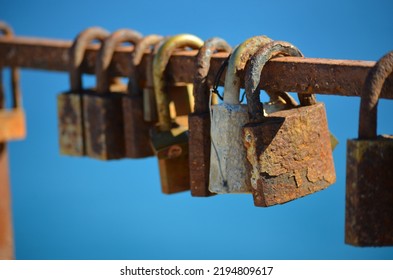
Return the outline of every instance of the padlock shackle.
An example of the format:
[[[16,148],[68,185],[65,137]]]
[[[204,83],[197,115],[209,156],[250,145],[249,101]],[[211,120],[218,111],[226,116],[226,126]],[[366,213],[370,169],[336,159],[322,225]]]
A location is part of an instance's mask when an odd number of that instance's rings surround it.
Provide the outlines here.
[[[109,92],[110,88],[110,81],[108,73],[108,69],[112,59],[115,50],[119,45],[123,43],[128,42],[135,45],[141,40],[142,36],[139,32],[131,29],[119,29],[111,34],[108,38],[106,38],[101,47],[97,57],[96,63],[95,74],[96,72],[97,85],[96,89],[98,93],[104,93]]]
[[[203,46],[199,50],[196,61],[196,69],[194,77],[194,84],[193,93],[195,101],[194,110],[195,113],[204,113],[209,111],[209,88],[207,78],[210,67],[210,63],[213,53],[218,52],[225,52],[229,53],[232,51],[232,47],[224,40],[222,38],[214,37],[205,41]]]
[[[22,99],[20,85],[20,76],[19,69],[15,67],[11,67],[11,78],[12,98],[12,102],[11,107],[14,108],[21,108],[22,106]],[[4,37],[9,38],[13,37],[14,33],[12,27],[7,24],[6,22],[2,21],[0,21],[0,33],[2,33]],[[0,98],[3,98],[4,94],[3,90],[4,90],[2,83],[2,77],[0,80],[1,83],[0,88]],[[0,100],[0,108],[2,105],[2,100]],[[1,76],[3,74],[1,73],[0,73]]]
[[[159,129],[162,131],[169,131],[172,126],[170,114],[168,94],[165,92],[165,88],[166,84],[164,78],[164,72],[171,56],[176,49],[181,48],[187,47],[195,49],[199,49],[203,45],[203,41],[199,38],[193,35],[189,34],[179,34],[181,35],[176,35],[169,38],[161,45],[153,59],[153,74],[154,88],[156,99],[157,105],[157,109],[159,120]]]
[[[145,52],[152,48],[154,49],[155,46],[161,42],[164,38],[163,36],[154,34],[153,34],[143,37],[136,45],[133,54],[133,64],[137,66],[141,63],[143,56]],[[154,53],[154,51],[150,50],[151,53]]]
[[[250,121],[262,121],[264,118],[263,109],[263,105],[260,101],[260,92],[259,88],[260,78],[262,71],[266,63],[272,58],[278,55],[292,56],[299,57],[303,57],[303,54],[296,47],[291,44],[287,42],[281,41],[273,41],[261,47],[252,57],[249,63],[246,68],[245,79],[245,87],[247,100],[248,112],[250,117]],[[306,105],[303,99],[301,99],[301,104]]]
[[[391,51],[378,60],[373,68],[369,71],[364,84],[363,89],[361,96],[361,100],[359,114],[359,128],[358,139],[377,139],[377,110],[378,102],[382,88],[386,79],[392,74],[393,70],[393,51]]]
[[[150,49],[150,54],[155,54],[157,49],[157,45],[163,41],[164,37],[160,35],[152,34],[144,37],[135,45],[134,51],[132,55],[132,62],[131,66],[134,67],[134,73],[129,76],[128,92],[130,93],[138,91],[139,85],[138,87],[137,66],[140,64],[145,53]],[[145,87],[153,87],[153,74],[152,57],[148,56],[146,65],[145,69],[146,73],[146,80]]]
[[[82,90],[82,77],[81,64],[82,64],[86,49],[91,42],[95,40],[102,42],[111,34],[107,31],[99,27],[91,27],[84,30],[77,35],[70,50],[70,63],[69,68],[71,91],[69,92],[78,92]]]
[[[272,40],[266,36],[262,35],[263,36],[255,36],[248,39],[238,46],[234,50],[229,60],[225,78],[224,91],[224,97],[223,99],[224,103],[235,105],[240,104],[239,98],[240,96],[240,79],[237,73],[245,68],[247,62],[252,55],[258,50],[260,46],[265,44],[271,42]]]

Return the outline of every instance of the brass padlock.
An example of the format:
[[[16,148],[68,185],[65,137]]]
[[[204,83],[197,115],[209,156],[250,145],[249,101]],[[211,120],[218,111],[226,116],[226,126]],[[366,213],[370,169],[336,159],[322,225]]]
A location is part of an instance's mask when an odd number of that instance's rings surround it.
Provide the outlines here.
[[[259,47],[271,41],[271,39],[265,36],[256,36],[247,40],[238,46],[232,54],[229,60],[225,78],[223,103],[212,106],[211,129],[211,152],[209,182],[209,190],[214,193],[251,193],[250,185],[246,177],[246,153],[242,141],[242,126],[248,122],[247,104],[240,104],[239,100],[241,83],[238,72],[244,69],[249,58],[257,51]],[[268,113],[292,106],[294,104],[288,104],[278,98],[274,98],[281,102],[269,102],[266,107]]]
[[[153,156],[154,152],[150,144],[150,137],[149,132],[154,123],[145,121],[144,114],[144,93],[146,85],[141,84],[140,73],[141,69],[138,67],[148,47],[153,46],[160,42],[163,37],[158,35],[150,35],[141,39],[136,45],[134,49],[132,63],[132,69],[128,84],[128,94],[124,95],[122,99],[124,123],[125,145],[125,151],[126,157],[133,158],[139,158]],[[146,73],[148,70],[152,71],[152,56],[148,55],[145,62],[146,68]],[[147,77],[147,81],[150,81],[149,77]],[[151,74],[147,76],[153,76]]]
[[[335,182],[335,173],[326,114],[323,103],[305,104],[305,98],[300,98],[301,106],[291,109],[274,112],[267,117],[262,113],[263,107],[259,100],[259,86],[262,69],[268,60],[278,54],[289,56],[302,56],[301,52],[291,44],[279,41],[273,41],[260,48],[251,59],[246,70],[245,82],[248,110],[250,117],[250,122],[243,127],[243,142],[247,152],[247,176],[250,180],[255,206],[265,207],[285,203],[326,188]],[[308,103],[313,103],[314,98],[310,98]]]
[[[123,101],[125,98],[130,99],[127,93],[127,86],[122,84],[110,85],[108,70],[115,48],[122,43],[127,42],[135,45],[142,37],[138,32],[128,29],[122,29],[113,33],[104,41],[97,57],[96,68],[97,87],[95,93],[83,95],[84,116],[86,147],[86,154],[90,157],[102,160],[120,159],[126,157],[125,148],[124,120],[123,113]]]
[[[347,140],[346,203],[345,232],[345,243],[356,246],[393,246],[393,240],[393,135],[377,135],[377,109],[378,101],[384,83],[393,71],[393,51],[381,58],[369,72],[364,84],[361,96],[358,139]]]
[[[76,156],[84,156],[86,153],[86,146],[84,134],[85,133],[83,107],[83,100],[82,96],[88,93],[92,93],[94,89],[83,89],[81,75],[82,73],[80,69],[82,64],[86,48],[91,41],[95,40],[102,41],[109,36],[109,32],[99,27],[93,27],[85,30],[78,34],[70,50],[70,62],[69,69],[71,90],[60,94],[57,98],[58,120],[59,144],[61,154]]]
[[[134,65],[138,66],[141,62],[143,56],[145,61],[145,73],[146,79],[143,85],[143,108],[144,120],[147,122],[152,122],[156,123],[158,120],[155,97],[154,89],[153,76],[153,60],[154,56],[164,39],[165,38],[159,35],[152,34],[146,36],[136,45],[134,53],[133,60]],[[151,50],[146,56],[145,54],[148,48],[151,48]]]
[[[229,53],[232,49],[225,40],[215,37],[205,41],[203,46],[199,50],[197,57],[196,69],[194,79],[194,84],[193,93],[195,102],[194,111],[189,117],[189,143],[190,177],[190,188],[192,196],[209,196],[213,194],[208,190],[209,183],[210,157],[211,140],[210,142],[210,113],[209,108],[211,83],[208,83],[208,74],[210,67],[210,61],[214,52],[225,52]]]
[[[26,138],[26,133],[25,116],[24,111],[22,105],[22,98],[19,81],[19,70],[16,68],[11,68],[12,103],[10,109],[3,108],[4,90],[2,80],[2,70],[0,67],[0,143],[6,142],[12,140],[20,140]],[[0,32],[4,34],[5,37],[12,37],[13,33],[12,28],[4,22],[0,22]]]
[[[195,36],[187,34],[182,34],[168,38],[165,42],[159,49],[153,60],[153,71],[154,85],[159,122],[156,128],[152,129],[151,134],[151,141],[158,158],[159,164],[162,192],[168,194],[187,190],[190,188],[188,158],[188,131],[186,127],[180,125],[179,123],[173,122],[170,114],[168,89],[164,80],[164,71],[173,52],[177,49],[187,47],[199,49],[203,44],[202,40]],[[177,94],[187,94],[189,93],[180,92]]]

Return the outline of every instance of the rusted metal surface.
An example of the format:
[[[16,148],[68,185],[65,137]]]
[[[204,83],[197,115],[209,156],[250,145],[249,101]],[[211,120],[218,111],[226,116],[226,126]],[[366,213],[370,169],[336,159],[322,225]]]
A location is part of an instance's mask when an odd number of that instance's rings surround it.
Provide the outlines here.
[[[393,174],[392,170],[393,162],[393,135],[387,135],[377,136],[377,107],[381,89],[386,79],[393,72],[393,52],[390,52],[378,61],[374,68],[370,71],[365,82],[362,94],[359,117],[359,132],[358,139],[347,140],[347,166],[346,189],[346,211],[345,234],[345,243],[356,246],[393,246]]]
[[[69,70],[70,78],[70,90],[67,92],[61,93],[57,98],[58,124],[60,152],[65,155],[80,156],[84,156],[86,153],[86,144],[84,135],[85,133],[83,107],[83,95],[88,93],[88,90],[83,89],[82,82],[82,76],[81,65],[85,55],[86,49],[91,41],[96,40],[102,41],[110,35],[108,31],[98,27],[92,27],[81,32],[76,38],[70,50]]]
[[[260,82],[260,74],[262,70],[266,64],[272,57],[280,55],[303,57],[302,53],[294,46],[285,42],[275,41],[267,45],[263,48],[260,48],[255,54],[250,61],[246,70],[245,83],[246,92],[247,100],[247,105],[249,116],[251,122],[259,121],[263,121],[265,117],[264,112],[263,103],[260,102],[260,95],[259,97],[260,90],[258,86]],[[303,105],[310,105],[308,104],[304,104],[305,99],[301,100]]]
[[[87,94],[83,96],[83,102],[85,118],[84,117],[85,127],[86,151],[87,156],[103,160],[117,159],[126,157],[125,149],[124,117],[123,112],[123,99],[129,99],[125,102],[127,108],[127,101],[132,101],[127,94],[127,86],[120,84],[111,84],[108,69],[116,47],[122,43],[128,42],[135,45],[139,42],[141,36],[138,32],[128,29],[120,29],[109,36],[104,42],[100,50],[96,65],[97,87],[95,94]],[[133,128],[131,128],[131,133],[134,133]]]
[[[11,209],[11,198],[9,177],[8,162],[7,145],[4,143],[0,143],[0,260],[14,259],[14,252],[13,231]]]
[[[381,90],[386,80],[391,74],[393,70],[393,50],[380,59],[376,64],[370,71],[368,75],[364,84],[364,88],[363,93],[361,97],[360,112],[359,121],[359,139],[375,139],[377,136],[377,106],[378,102],[381,92]]]
[[[168,38],[158,50],[153,62],[153,77],[158,117],[159,122],[156,128],[152,130],[151,137],[151,141],[159,161],[160,175],[162,188],[162,192],[168,194],[190,189],[189,166],[188,139],[188,132],[187,127],[182,126],[177,123],[173,122],[170,114],[169,101],[170,99],[167,85],[164,81],[164,72],[171,56],[176,49],[186,47],[199,48],[203,45],[203,41],[197,37],[189,34],[182,34]],[[187,89],[186,92],[181,92],[177,95],[188,95]]]
[[[261,76],[263,82],[260,86],[264,89],[288,91],[290,92],[328,94],[344,96],[360,96],[361,90],[368,71],[374,66],[375,62],[370,61],[341,60],[317,58],[277,57],[268,62]],[[6,66],[16,66],[46,70],[63,71],[68,71],[69,59],[69,48],[73,45],[70,41],[23,37],[16,37],[12,38],[0,38],[0,51],[1,63]],[[173,54],[168,64],[166,76],[169,82],[193,82],[195,70],[195,59],[196,51],[184,51]],[[128,77],[132,70],[130,53],[134,48],[130,46],[118,47],[108,70],[110,76],[117,76]],[[82,65],[82,72],[94,74],[96,56],[98,52],[98,46],[89,46]],[[228,55],[224,53],[219,53],[212,56],[211,70],[208,76],[209,83],[214,81],[214,74]],[[393,75],[389,76],[382,89],[381,98],[393,99]],[[241,81],[244,74],[241,70],[239,74]],[[146,67],[143,62],[141,68]]]
[[[266,62],[274,56],[280,54],[296,56],[302,56],[301,52],[294,46],[286,42],[274,41],[260,48],[251,59],[246,72],[246,91],[250,121],[243,129],[243,142],[247,152],[247,173],[246,177],[250,178],[251,189],[254,197],[254,205],[265,207],[285,203],[326,188],[335,182],[336,178],[335,173],[325,109],[323,103],[307,104],[312,103],[315,97],[311,96],[307,99],[303,99],[300,106],[296,108],[274,112],[267,116],[262,115],[263,107],[259,100],[259,92],[258,87],[260,75]]]
[[[326,188],[335,182],[335,173],[325,111],[323,104],[319,103],[315,105],[300,107],[296,109],[284,110],[271,114],[265,123],[251,123],[244,126],[244,144],[247,150],[247,158],[249,163],[247,167],[253,194],[255,206],[265,207],[284,203],[304,196]]]
[[[192,196],[201,196],[203,197],[212,195],[208,188],[209,184],[210,156],[211,141],[210,140],[210,125],[209,98],[211,85],[208,84],[207,77],[210,67],[210,61],[214,52],[231,52],[231,47],[223,39],[214,37],[206,41],[199,51],[196,62],[196,70],[195,74],[193,95],[195,100],[194,113],[189,115],[189,151],[190,155],[189,159],[190,169],[190,187]]]

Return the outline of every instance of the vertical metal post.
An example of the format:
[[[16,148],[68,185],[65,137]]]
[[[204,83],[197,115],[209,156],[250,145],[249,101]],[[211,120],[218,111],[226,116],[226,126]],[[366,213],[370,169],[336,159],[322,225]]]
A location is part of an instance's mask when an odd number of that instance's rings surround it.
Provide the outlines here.
[[[6,143],[0,143],[0,260],[10,259],[14,259],[13,229],[12,225],[11,204],[10,182],[9,177],[8,156]],[[4,108],[4,91],[2,81],[2,68],[0,68],[0,108]]]
[[[0,260],[10,259],[14,259],[13,229],[12,225],[11,204],[10,184],[9,179],[8,158],[7,147],[6,143],[0,143]]]

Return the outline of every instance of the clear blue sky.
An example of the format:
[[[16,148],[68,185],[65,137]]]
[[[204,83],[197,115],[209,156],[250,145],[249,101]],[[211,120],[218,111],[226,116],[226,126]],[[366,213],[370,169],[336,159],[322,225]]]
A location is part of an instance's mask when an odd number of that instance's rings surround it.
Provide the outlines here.
[[[28,136],[25,141],[12,142],[9,146],[10,154],[16,257],[20,259],[393,259],[393,248],[356,248],[344,244],[345,176],[346,140],[357,136],[359,99],[352,97],[318,96],[326,105],[330,129],[338,138],[340,142],[334,154],[338,182],[326,190],[284,205],[267,208],[255,208],[250,195],[224,195],[207,198],[192,198],[188,192],[169,196],[161,194],[156,158],[103,162],[91,159],[60,156],[58,149],[56,95],[69,88],[67,73],[23,69],[21,78],[25,109],[27,114]],[[71,40],[83,29],[92,26],[101,26],[111,31],[121,28],[135,28],[145,35],[153,33],[167,35],[191,32],[205,40],[215,35],[224,38],[233,46],[252,36],[264,34],[274,39],[285,40],[294,44],[308,57],[366,60],[376,60],[393,48],[393,1],[387,1],[270,1],[113,1],[48,1],[0,0],[0,19],[8,22],[19,35]],[[379,132],[393,134],[392,115],[393,101],[381,100],[379,107]],[[94,79],[87,78],[86,86],[94,84]]]

